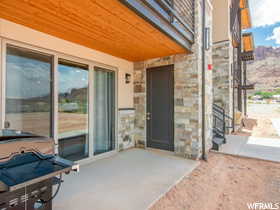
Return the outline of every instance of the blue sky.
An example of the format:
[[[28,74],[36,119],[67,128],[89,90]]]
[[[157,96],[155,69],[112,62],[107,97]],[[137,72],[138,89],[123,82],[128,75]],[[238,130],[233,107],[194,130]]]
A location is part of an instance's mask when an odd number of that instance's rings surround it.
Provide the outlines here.
[[[50,92],[50,77],[51,65],[48,63],[40,61],[33,59],[22,57],[14,55],[9,55],[7,58],[7,66],[9,74],[7,74],[7,78],[9,82],[7,82],[8,87],[7,90],[7,97],[12,98],[31,98],[41,96],[47,96]],[[58,72],[59,70],[59,93],[69,93],[72,89],[76,89],[83,88],[88,86],[88,71],[78,68],[63,65],[59,65]]]
[[[278,44],[276,43],[276,39],[271,38],[271,39],[268,37],[272,37],[274,29],[280,27],[280,23],[277,23],[277,24],[261,27],[255,27],[247,31],[253,32],[254,36],[255,45],[258,46],[260,45],[265,46],[279,46],[280,48],[280,44]]]
[[[249,31],[253,32],[255,41],[255,45],[257,46],[261,45],[268,46],[280,47],[280,0],[249,0],[251,12],[251,16],[253,27],[253,28],[249,30]]]

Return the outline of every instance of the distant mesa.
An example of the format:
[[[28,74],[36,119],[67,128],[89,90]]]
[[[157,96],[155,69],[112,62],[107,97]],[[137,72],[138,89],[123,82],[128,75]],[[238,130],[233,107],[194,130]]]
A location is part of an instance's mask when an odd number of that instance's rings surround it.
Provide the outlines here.
[[[255,85],[256,90],[272,90],[278,88],[280,88],[280,48],[262,46],[258,46],[255,50],[255,60],[253,61],[248,64],[247,73],[247,77],[250,83],[256,83],[256,87]]]

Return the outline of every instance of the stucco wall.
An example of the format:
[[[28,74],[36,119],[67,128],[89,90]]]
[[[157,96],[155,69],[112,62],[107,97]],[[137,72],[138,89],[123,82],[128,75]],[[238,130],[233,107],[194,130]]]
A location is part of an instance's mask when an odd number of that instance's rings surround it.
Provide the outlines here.
[[[133,81],[129,84],[125,84],[125,73],[133,74],[133,63],[129,61],[109,55],[77,44],[57,38],[53,36],[40,32],[34,30],[12,22],[0,18],[0,37],[18,41],[38,47],[47,49],[55,51],[69,55],[81,58],[116,67],[118,68],[118,108],[133,108]]]
[[[230,0],[213,0],[213,40],[214,44],[216,42],[228,40],[230,39],[230,8],[229,10],[230,4]]]

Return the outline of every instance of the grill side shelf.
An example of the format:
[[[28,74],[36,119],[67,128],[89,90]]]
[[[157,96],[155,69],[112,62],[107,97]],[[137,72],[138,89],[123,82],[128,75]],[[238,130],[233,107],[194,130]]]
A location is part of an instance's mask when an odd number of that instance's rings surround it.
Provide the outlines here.
[[[77,172],[78,166],[73,163],[72,161],[66,160],[56,156],[52,156],[54,157],[48,159],[37,161],[38,163],[38,167],[42,167],[42,170],[44,170],[44,164],[40,165],[40,162],[44,162],[48,161],[48,166],[52,165],[51,166],[51,171],[49,167],[48,170],[41,172],[39,176],[35,171],[33,175],[31,171],[35,168],[30,168],[29,174],[28,178],[27,178],[22,181],[16,180],[17,181],[16,185],[11,183],[15,183],[14,180],[10,182],[10,180],[7,181],[7,177],[4,178],[6,179],[0,180],[0,192],[7,191],[12,192],[30,185],[43,181],[64,173],[68,173],[71,171],[76,170]],[[13,170],[14,172],[14,176],[17,177],[17,176],[16,172],[18,168],[16,167],[21,167],[24,165],[19,165],[21,166],[17,166],[9,168],[9,172],[13,177]],[[0,176],[1,174],[1,170],[6,170],[5,168],[1,169],[0,170]],[[27,166],[26,170],[28,170],[28,163],[25,165]],[[15,180],[17,178],[11,177]],[[3,175],[3,171],[2,172]]]

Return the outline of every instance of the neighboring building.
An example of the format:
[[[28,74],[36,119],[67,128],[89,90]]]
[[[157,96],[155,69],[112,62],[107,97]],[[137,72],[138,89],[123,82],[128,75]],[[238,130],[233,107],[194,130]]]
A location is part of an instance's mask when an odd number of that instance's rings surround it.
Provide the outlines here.
[[[273,98],[277,100],[280,100],[280,95],[273,95]]]
[[[262,100],[263,98],[263,97],[259,95],[256,95],[252,96],[252,99],[255,100]]]
[[[60,108],[59,106],[60,110],[58,111],[67,112],[77,112],[75,111],[79,110],[79,105],[76,103],[64,103],[66,104],[61,104]]]
[[[242,30],[251,28],[250,10],[249,9],[248,0],[213,0],[213,79],[214,103],[222,107],[225,111],[226,115],[234,119],[235,115],[235,112],[241,112],[244,117],[246,115],[247,99],[246,90],[254,88],[254,86],[246,83],[247,80],[246,75],[246,62],[253,59],[253,55],[254,47],[252,34],[248,33],[242,34]],[[229,120],[227,124],[231,124],[231,120]]]
[[[207,46],[207,50],[203,50],[204,39],[211,43],[211,30],[203,34],[203,22],[208,30],[212,25],[212,9],[211,0],[163,0],[155,1],[135,0],[73,1],[32,0],[28,1],[0,1],[1,81],[1,127],[32,132],[39,135],[53,136],[57,144],[57,152],[63,157],[86,162],[100,157],[104,157],[134,146],[154,148],[173,151],[178,155],[197,160],[211,148],[212,134],[212,71],[206,70],[205,66],[212,63],[212,52],[211,45]],[[28,112],[24,110],[21,106],[28,106]],[[203,1],[207,5],[203,12]]]

